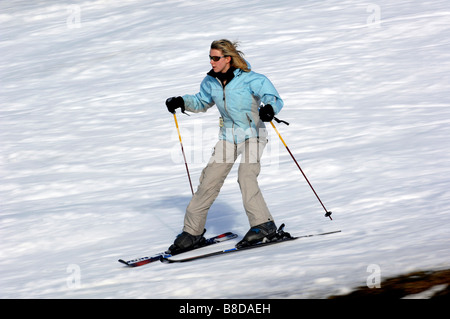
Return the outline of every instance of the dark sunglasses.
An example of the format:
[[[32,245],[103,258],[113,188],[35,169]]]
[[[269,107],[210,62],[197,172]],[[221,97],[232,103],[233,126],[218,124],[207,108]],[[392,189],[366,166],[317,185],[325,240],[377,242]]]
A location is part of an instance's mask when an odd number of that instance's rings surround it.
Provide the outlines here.
[[[226,57],[224,56],[209,56],[210,60],[213,60],[215,62],[219,61],[220,59]]]

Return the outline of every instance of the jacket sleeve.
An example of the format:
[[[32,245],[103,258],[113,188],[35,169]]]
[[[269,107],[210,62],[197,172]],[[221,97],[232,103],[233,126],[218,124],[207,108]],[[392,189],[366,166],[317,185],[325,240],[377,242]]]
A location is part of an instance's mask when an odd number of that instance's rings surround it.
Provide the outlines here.
[[[200,112],[205,112],[211,107],[215,104],[212,98],[211,91],[211,87],[209,81],[207,77],[205,77],[200,86],[200,92],[194,95],[185,95],[182,97],[184,101],[185,105],[185,109],[191,112],[197,113]]]
[[[284,103],[271,81],[264,75],[255,73],[255,78],[251,81],[250,86],[253,95],[259,98],[263,104],[269,104],[273,107],[275,114],[278,114],[284,106]]]

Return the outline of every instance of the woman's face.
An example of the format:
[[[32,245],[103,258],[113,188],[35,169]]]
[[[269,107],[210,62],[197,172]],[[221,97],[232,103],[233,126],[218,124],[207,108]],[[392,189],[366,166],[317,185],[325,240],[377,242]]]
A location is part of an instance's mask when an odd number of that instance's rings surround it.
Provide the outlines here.
[[[213,57],[222,57],[217,61],[212,60],[214,59],[210,59],[210,63],[212,67],[214,72],[219,73],[223,73],[227,72],[230,67],[231,57],[223,57],[222,58],[223,54],[221,50],[214,49],[210,49],[210,56]]]

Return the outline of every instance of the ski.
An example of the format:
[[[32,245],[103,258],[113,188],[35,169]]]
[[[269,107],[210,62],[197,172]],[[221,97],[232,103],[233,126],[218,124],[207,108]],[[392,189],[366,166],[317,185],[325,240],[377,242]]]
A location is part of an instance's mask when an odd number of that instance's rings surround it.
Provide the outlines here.
[[[280,226],[282,236],[280,237],[277,236],[274,240],[266,242],[261,242],[253,245],[240,248],[234,247],[229,249],[217,251],[200,255],[185,258],[181,259],[176,259],[170,258],[173,256],[162,256],[160,259],[161,262],[166,263],[182,263],[221,255],[243,251],[251,249],[259,248],[288,241],[296,240],[302,238],[327,235],[341,232],[341,230],[334,231],[314,234],[304,235],[295,237],[291,236],[287,233],[283,232]]]
[[[142,257],[126,261],[122,259],[117,260],[124,265],[131,267],[136,267],[140,266],[157,261],[161,260],[163,258],[168,258],[174,256],[174,255],[164,252],[162,252],[155,255],[146,257]],[[190,251],[212,245],[218,243],[236,238],[238,235],[231,232],[227,232],[222,234],[206,239],[204,243],[200,246],[198,246],[189,250],[183,251],[184,252]]]

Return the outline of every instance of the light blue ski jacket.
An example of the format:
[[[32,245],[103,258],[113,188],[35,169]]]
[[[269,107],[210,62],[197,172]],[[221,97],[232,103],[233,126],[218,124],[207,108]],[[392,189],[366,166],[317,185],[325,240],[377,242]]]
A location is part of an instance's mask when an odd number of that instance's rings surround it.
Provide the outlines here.
[[[213,72],[209,72],[200,85],[200,92],[194,95],[183,95],[186,110],[194,113],[201,112],[205,112],[215,104],[221,115],[219,138],[234,143],[241,143],[252,137],[267,138],[267,134],[264,123],[259,117],[259,108],[261,103],[272,105],[275,114],[279,113],[284,104],[277,91],[269,79],[265,76],[252,71],[246,72],[238,68],[234,72],[234,78],[224,87],[219,79],[215,78]]]

